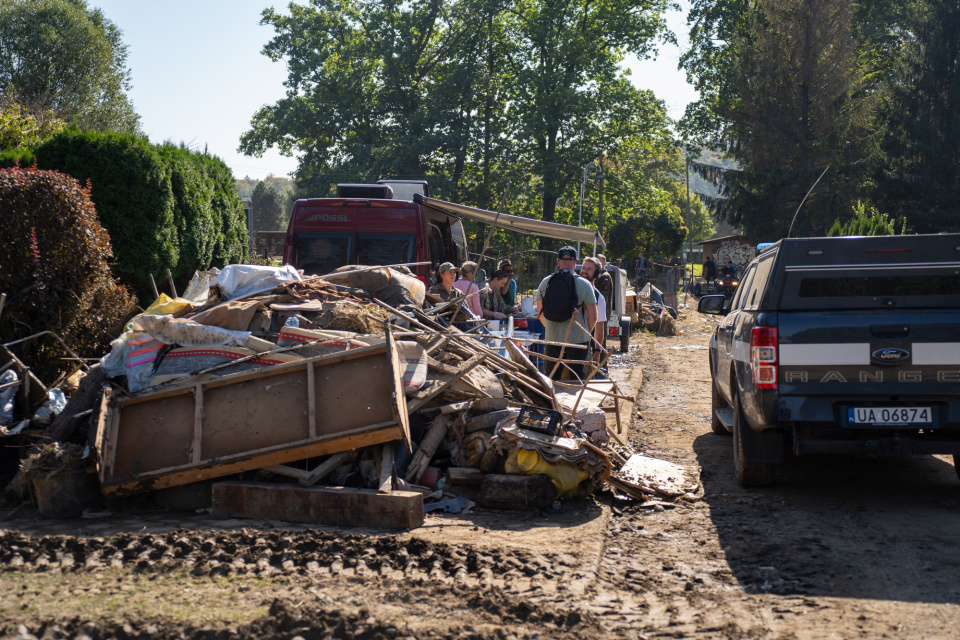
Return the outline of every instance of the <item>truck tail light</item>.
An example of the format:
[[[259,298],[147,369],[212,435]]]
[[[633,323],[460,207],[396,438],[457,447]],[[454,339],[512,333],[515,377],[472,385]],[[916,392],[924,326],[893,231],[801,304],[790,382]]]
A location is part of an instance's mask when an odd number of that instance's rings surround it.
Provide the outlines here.
[[[778,350],[777,329],[773,327],[753,327],[751,334],[750,350],[751,356],[751,365],[754,381],[757,388],[770,390],[778,388]]]

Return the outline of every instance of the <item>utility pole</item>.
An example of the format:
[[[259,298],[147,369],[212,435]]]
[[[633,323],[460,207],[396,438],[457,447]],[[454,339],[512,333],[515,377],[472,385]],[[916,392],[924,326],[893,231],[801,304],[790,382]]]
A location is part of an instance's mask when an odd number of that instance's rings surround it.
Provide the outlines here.
[[[690,190],[689,183],[689,168],[692,158],[688,155],[686,159],[686,192],[687,206],[686,225],[688,229],[688,249],[691,259],[693,254],[692,243],[691,218]],[[683,256],[684,279],[686,280],[686,255]],[[691,268],[690,280],[692,281],[693,277],[693,269]]]
[[[604,181],[603,166],[603,159],[604,153],[601,151],[599,161],[599,166],[597,178],[598,182],[599,199],[598,216],[598,234],[602,239],[603,233],[603,187]],[[595,243],[594,248],[594,255],[598,254],[597,246]]]

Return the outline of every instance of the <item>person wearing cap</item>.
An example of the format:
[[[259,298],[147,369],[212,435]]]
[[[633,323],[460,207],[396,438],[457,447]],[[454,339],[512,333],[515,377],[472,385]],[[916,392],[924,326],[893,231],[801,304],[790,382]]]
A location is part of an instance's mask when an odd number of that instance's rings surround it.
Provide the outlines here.
[[[450,262],[444,262],[438,268],[439,282],[431,287],[427,292],[440,298],[445,302],[450,301],[459,292],[453,286],[458,274],[457,268]]]
[[[509,278],[508,274],[501,270],[497,270],[492,275],[486,287],[480,291],[480,303],[482,311],[482,317],[499,320],[506,319],[507,314],[511,314],[516,312],[516,308],[505,303],[501,291]]]
[[[603,331],[602,335],[606,335],[607,324],[612,321],[613,309],[614,286],[612,276],[606,269],[607,262],[604,254],[597,254],[595,257],[599,265],[599,269],[595,274],[594,285],[596,289],[603,297],[605,302],[604,309],[603,318],[598,320],[598,325],[603,324],[598,328]]]
[[[509,259],[505,258],[498,263],[498,270],[504,271],[509,276],[501,291],[504,301],[507,306],[516,306],[517,286],[513,276],[513,265]]]
[[[479,286],[474,281],[478,266],[476,262],[467,261],[462,264],[460,271],[461,277],[453,283],[453,286],[464,295],[468,296],[466,300],[467,306],[474,315],[482,318],[482,313],[479,294]]]
[[[550,280],[555,274],[548,276],[540,283],[535,294],[537,313],[545,328],[545,338],[548,342],[572,344],[577,347],[562,347],[550,344],[545,345],[544,353],[546,357],[560,358],[562,352],[564,361],[586,361],[597,316],[597,300],[592,284],[583,278],[575,275],[577,253],[573,247],[565,246],[558,251],[557,258],[558,271],[569,271],[574,273],[574,281],[578,301],[577,308],[570,321],[558,322],[550,320],[542,315],[543,298]],[[551,370],[551,377],[559,381],[566,372],[566,367],[562,366],[557,367],[553,361],[548,360],[547,365]],[[584,365],[570,363],[566,365],[580,380],[584,379]]]

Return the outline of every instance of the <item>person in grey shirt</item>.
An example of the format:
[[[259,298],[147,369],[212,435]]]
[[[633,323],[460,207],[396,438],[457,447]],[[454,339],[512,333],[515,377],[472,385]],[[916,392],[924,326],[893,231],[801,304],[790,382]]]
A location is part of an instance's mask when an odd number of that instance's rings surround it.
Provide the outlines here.
[[[569,321],[557,322],[549,319],[542,315],[543,299],[550,281],[557,273],[545,277],[538,287],[535,296],[537,314],[545,326],[545,339],[549,342],[557,342],[578,345],[574,347],[566,346],[546,345],[544,352],[547,357],[561,358],[565,361],[578,361],[582,362],[587,360],[594,326],[597,318],[597,301],[592,284],[575,274],[577,255],[575,249],[566,245],[558,251],[557,261],[558,271],[572,271],[578,302],[577,307]],[[568,368],[561,366],[554,366],[554,361],[547,361],[547,365],[551,370],[551,377],[559,381]],[[566,363],[570,370],[581,380],[585,377],[583,364]]]

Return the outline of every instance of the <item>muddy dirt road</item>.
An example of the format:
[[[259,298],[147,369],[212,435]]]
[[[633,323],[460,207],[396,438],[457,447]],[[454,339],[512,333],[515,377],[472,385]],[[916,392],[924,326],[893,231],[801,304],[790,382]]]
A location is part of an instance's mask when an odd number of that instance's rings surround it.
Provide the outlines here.
[[[643,369],[643,386],[629,439],[638,451],[683,465],[703,481],[703,499],[687,504],[640,504],[605,494],[593,500],[566,502],[560,511],[520,514],[486,511],[464,516],[429,516],[425,527],[402,535],[256,521],[214,521],[205,515],[145,512],[117,515],[103,521],[54,522],[0,508],[0,637],[87,638],[474,638],[954,638],[960,634],[960,485],[949,460],[929,457],[906,460],[806,459],[783,464],[776,487],[743,490],[733,481],[730,438],[710,434],[710,403],[705,348],[711,325],[693,314],[681,320],[692,331],[675,338],[641,337],[634,361]],[[629,381],[631,360],[622,359],[614,375]]]

